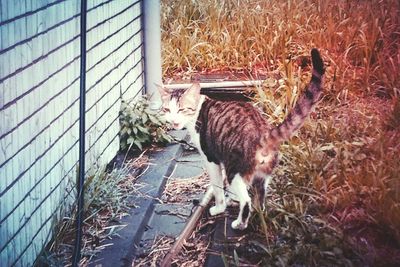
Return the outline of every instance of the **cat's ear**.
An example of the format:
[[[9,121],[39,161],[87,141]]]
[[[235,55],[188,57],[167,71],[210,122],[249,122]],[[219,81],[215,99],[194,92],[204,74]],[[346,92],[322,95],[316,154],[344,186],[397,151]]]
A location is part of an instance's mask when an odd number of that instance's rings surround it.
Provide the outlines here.
[[[157,84],[156,83],[156,87],[157,87],[162,99],[169,98],[171,91],[167,88],[161,85]]]
[[[185,95],[188,96],[193,97],[191,98],[198,99],[200,96],[200,92],[201,88],[199,83],[195,83],[193,84],[186,90]]]
[[[195,83],[190,86],[188,90],[194,91],[199,94],[200,94],[200,92],[201,88],[199,83]]]

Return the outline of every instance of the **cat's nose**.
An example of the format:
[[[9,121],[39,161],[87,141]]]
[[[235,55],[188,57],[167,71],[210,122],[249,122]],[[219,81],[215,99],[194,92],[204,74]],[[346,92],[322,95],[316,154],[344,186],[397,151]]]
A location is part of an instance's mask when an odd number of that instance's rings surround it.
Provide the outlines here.
[[[169,121],[169,123],[172,127],[176,129],[179,125],[179,123],[174,117],[173,119]]]

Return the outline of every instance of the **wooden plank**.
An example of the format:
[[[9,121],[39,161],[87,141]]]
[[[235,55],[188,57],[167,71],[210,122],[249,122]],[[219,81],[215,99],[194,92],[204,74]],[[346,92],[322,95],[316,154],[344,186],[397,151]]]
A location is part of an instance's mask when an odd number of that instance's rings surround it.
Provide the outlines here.
[[[203,88],[233,88],[237,87],[241,88],[246,87],[251,87],[260,86],[263,84],[264,80],[243,80],[241,81],[231,81],[213,82],[209,82],[203,83],[205,82],[200,82],[200,87]],[[189,88],[193,83],[178,83],[174,84],[166,84],[163,86],[169,89]]]
[[[2,243],[10,242],[0,256],[0,262],[10,265],[31,265],[37,254],[43,246],[51,229],[51,220],[39,231],[44,220],[54,212],[59,201],[64,201],[65,183],[61,181],[61,185],[45,201],[44,199],[59,183],[67,170],[72,169],[78,157],[77,144],[66,154],[67,150],[76,142],[77,134],[78,103],[75,103],[69,110],[65,110],[77,97],[79,83],[76,82],[64,91],[60,91],[78,77],[79,69],[79,60],[74,61],[52,77],[53,73],[75,57],[79,51],[79,43],[78,39],[50,53],[55,48],[62,45],[79,33],[79,19],[76,18],[0,55],[0,60],[11,63],[0,70],[0,79],[14,73],[1,84],[1,106],[10,103],[1,113],[2,134],[16,128],[0,141],[1,145],[7,146],[6,152],[0,152],[0,164],[10,159],[0,170],[0,175],[6,178],[0,187],[2,194],[1,208],[7,216],[18,203],[17,209],[1,224],[7,226],[7,235]],[[132,50],[133,39],[105,60],[89,76],[89,85],[93,84],[113,68],[116,68],[89,93],[96,105],[87,115],[88,121],[97,122],[87,138],[94,141],[93,154],[87,156],[89,166],[97,160],[102,164],[107,163],[115,154],[119,147],[119,140],[115,137],[119,130],[118,119],[110,125],[109,119],[118,116],[119,104],[113,105],[120,96],[120,86],[129,86],[131,77],[127,76],[111,89],[132,66],[136,63],[134,59],[141,51],[130,56],[117,68],[117,64]],[[5,48],[35,35],[78,13],[78,5],[76,1],[67,1],[10,23],[1,26],[1,48]],[[132,34],[131,27],[141,24],[139,20],[117,33],[88,54],[90,64],[94,64],[116,48]],[[130,8],[92,31],[89,35],[90,42],[96,43],[116,31],[135,15],[134,8]],[[112,16],[131,4],[128,0],[123,7],[119,1],[113,1],[93,12],[94,25]],[[10,5],[11,1],[2,2],[2,15],[12,16],[37,8],[40,1],[31,1],[27,4],[24,0],[18,0],[15,5]],[[142,80],[139,86],[131,88],[142,88]],[[13,184],[9,190],[5,191],[7,186]],[[11,250],[17,244],[18,250]],[[8,240],[15,234],[14,240]],[[97,120],[104,113],[103,118]],[[26,247],[33,240],[33,244]],[[107,91],[107,96],[102,98]],[[39,209],[34,211],[42,203]]]

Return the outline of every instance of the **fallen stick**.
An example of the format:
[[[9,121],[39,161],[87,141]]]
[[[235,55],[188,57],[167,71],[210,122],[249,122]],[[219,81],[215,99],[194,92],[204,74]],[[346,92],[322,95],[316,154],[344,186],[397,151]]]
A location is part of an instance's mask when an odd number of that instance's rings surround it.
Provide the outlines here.
[[[200,204],[195,209],[193,213],[185,227],[180,235],[169,252],[165,257],[162,262],[160,266],[163,267],[167,267],[171,266],[172,259],[179,253],[181,249],[184,242],[191,234],[202,214],[204,210],[207,206],[212,196],[212,187],[210,186],[207,191]]]

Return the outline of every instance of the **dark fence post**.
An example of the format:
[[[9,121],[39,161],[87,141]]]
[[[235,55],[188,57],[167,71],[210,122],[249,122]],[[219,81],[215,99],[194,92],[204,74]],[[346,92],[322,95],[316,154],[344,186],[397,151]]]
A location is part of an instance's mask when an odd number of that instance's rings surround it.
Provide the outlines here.
[[[80,106],[79,129],[79,180],[77,186],[77,198],[78,196],[77,205],[76,230],[76,235],[72,266],[78,266],[81,255],[82,226],[84,211],[83,209],[84,205],[84,193],[85,159],[85,122],[86,78],[86,28],[87,6],[87,0],[81,0],[81,12],[80,16],[81,20],[80,27],[80,57],[81,55],[80,64]]]

